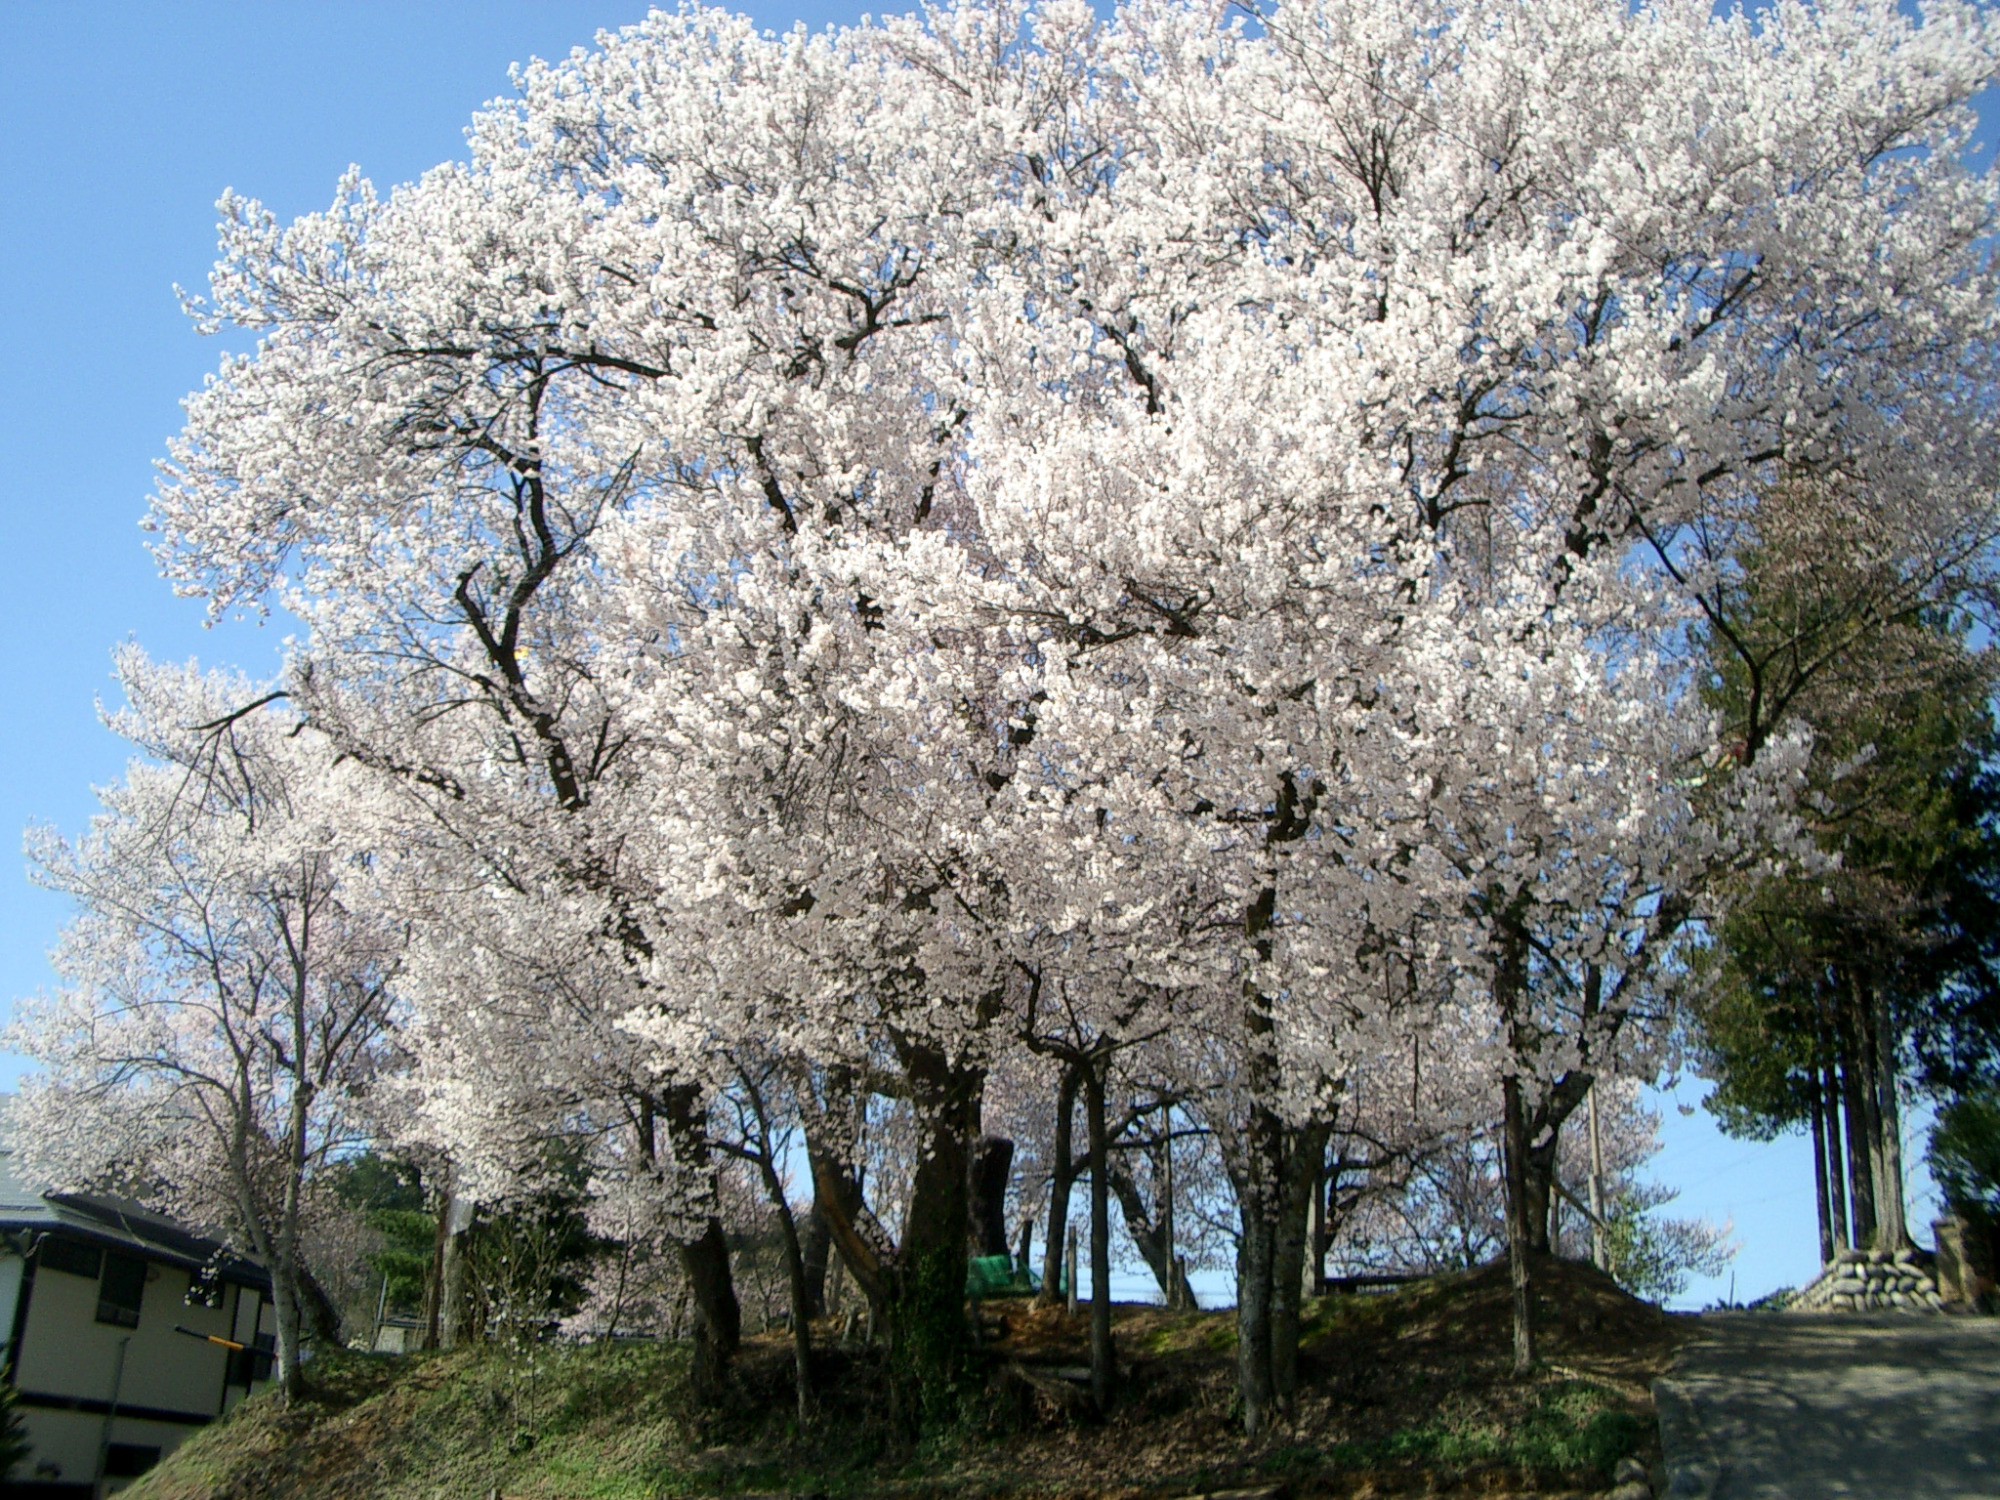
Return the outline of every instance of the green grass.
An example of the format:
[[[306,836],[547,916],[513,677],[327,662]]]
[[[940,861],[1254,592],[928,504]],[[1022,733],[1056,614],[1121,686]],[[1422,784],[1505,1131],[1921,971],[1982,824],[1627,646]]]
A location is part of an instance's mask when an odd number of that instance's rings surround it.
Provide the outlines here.
[[[314,1363],[314,1399],[287,1413],[266,1395],[248,1403],[228,1420],[198,1434],[166,1464],[125,1492],[134,1500],[178,1500],[272,1489],[405,1500],[483,1497],[496,1487],[511,1497],[560,1496],[586,1500],[634,1500],[717,1487],[715,1473],[697,1473],[698,1439],[687,1419],[684,1351],[656,1345],[615,1345],[539,1350],[533,1364],[492,1349],[398,1360],[341,1354]]]
[[[916,1434],[894,1414],[887,1360],[880,1350],[824,1347],[818,1357],[819,1418],[801,1429],[794,1410],[789,1350],[771,1339],[743,1350],[721,1408],[696,1408],[688,1393],[686,1348],[652,1343],[537,1348],[530,1357],[491,1347],[398,1358],[333,1353],[311,1365],[312,1398],[289,1411],[263,1396],[201,1433],[125,1494],[138,1500],[483,1500],[496,1489],[509,1500],[669,1500],[770,1490],[835,1497],[1048,1494],[1107,1487],[1138,1477],[1162,1494],[1236,1487],[1262,1474],[1310,1488],[1315,1477],[1379,1469],[1453,1476],[1494,1467],[1588,1489],[1649,1434],[1612,1387],[1633,1377],[1621,1366],[1605,1386],[1563,1370],[1564,1378],[1522,1382],[1510,1375],[1503,1279],[1496,1273],[1440,1278],[1377,1295],[1328,1297],[1306,1311],[1301,1366],[1305,1387],[1299,1423],[1271,1436],[1248,1438],[1231,1419],[1233,1313],[1135,1314],[1121,1359],[1129,1384],[1108,1424],[1101,1426],[995,1363],[989,1379],[969,1378],[951,1413]],[[1072,1334],[1022,1345],[1045,1360],[1082,1361]],[[1561,1355],[1562,1324],[1552,1319],[1551,1353]]]
[[[339,1353],[313,1363],[313,1396],[291,1412],[262,1395],[190,1440],[167,1462],[123,1493],[130,1500],[218,1500],[222,1497],[312,1496],[314,1500],[484,1500],[496,1488],[510,1500],[646,1500],[786,1489],[853,1497],[876,1492],[887,1447],[884,1434],[866,1413],[838,1412],[804,1438],[799,1434],[788,1391],[746,1391],[724,1412],[702,1411],[689,1400],[685,1346],[637,1343],[537,1349],[531,1362],[494,1347],[398,1358]],[[911,1478],[946,1472],[962,1458],[968,1434],[943,1429],[908,1455]]]
[[[1609,1475],[1618,1461],[1638,1448],[1645,1432],[1640,1419],[1616,1406],[1613,1393],[1585,1381],[1565,1381],[1545,1389],[1523,1421],[1507,1426],[1457,1417],[1448,1410],[1433,1420],[1373,1441],[1336,1443],[1323,1452],[1286,1448],[1267,1455],[1262,1464],[1270,1472],[1292,1472],[1321,1462],[1332,1468],[1365,1470],[1392,1463],[1457,1468],[1497,1464],[1549,1473]]]

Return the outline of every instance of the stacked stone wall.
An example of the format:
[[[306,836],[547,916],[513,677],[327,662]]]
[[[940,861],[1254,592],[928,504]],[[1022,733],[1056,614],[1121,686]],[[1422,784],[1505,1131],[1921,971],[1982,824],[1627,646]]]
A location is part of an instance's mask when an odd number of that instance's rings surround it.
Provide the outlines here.
[[[1818,1277],[1790,1298],[1788,1307],[1808,1311],[1873,1311],[1941,1312],[1945,1306],[1922,1252],[1906,1249],[1891,1255],[1885,1252],[1845,1250]]]

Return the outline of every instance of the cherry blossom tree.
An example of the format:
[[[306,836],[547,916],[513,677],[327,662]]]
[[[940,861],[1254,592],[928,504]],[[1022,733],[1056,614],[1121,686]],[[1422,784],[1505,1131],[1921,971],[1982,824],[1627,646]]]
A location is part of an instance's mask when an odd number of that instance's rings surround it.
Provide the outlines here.
[[[339,764],[330,745],[242,678],[156,664],[129,647],[117,659],[128,706],[106,718],[140,752],[121,782],[99,792],[105,809],[75,842],[38,829],[28,844],[37,880],[75,901],[77,913],[52,957],[64,986],[20,1008],[8,1044],[42,1064],[22,1089],[40,1169],[58,1179],[89,1179],[115,1163],[131,1186],[175,1212],[217,1228],[271,1269],[276,1314],[278,1382],[289,1399],[299,1394],[305,1224],[314,1177],[369,1127],[369,1096],[394,1054],[401,925],[374,915],[372,852],[350,841],[345,809],[364,789],[358,767]]]
[[[948,1391],[962,1349],[967,1160],[989,1075],[1024,1037],[1054,1044],[1029,1002],[1076,996],[1062,1035],[1097,1120],[1101,1062],[1170,1029],[1160,1080],[1213,1131],[1237,1194],[1239,1375],[1246,1425],[1259,1431],[1291,1401],[1307,1220],[1343,1110],[1425,1036],[1453,1038],[1455,1080],[1504,1102],[1523,1363],[1532,1182],[1588,1079],[1650,1068],[1672,943],[1720,867],[1752,864],[1798,766],[1782,683],[1727,744],[1674,664],[1694,613],[1722,632],[1741,545],[1783,531],[1786,496],[1867,496],[1865,535],[1911,559],[1876,614],[1961,583],[1994,533],[1992,180],[1966,171],[1971,97],[1995,75],[2000,25],[1986,9],[1846,0],[1719,17],[1701,2],[1301,0],[1221,23],[1209,7],[968,2],[915,17],[777,38],[716,10],[661,13],[557,64],[535,64],[470,133],[470,157],[383,197],[351,177],[331,210],[283,227],[253,202],[226,199],[223,256],[198,316],[260,335],[196,396],[153,505],[163,567],[219,612],[276,597],[308,623],[286,685],[304,718],[378,784],[423,913],[410,964],[422,1104],[440,1135],[473,1146],[498,1114],[597,1140],[605,1171],[649,1175],[673,1210],[709,1369],[736,1338],[708,1128],[733,1055],[769,1059],[795,1082],[822,1223],[889,1323],[913,1401]],[[861,1188],[835,1129],[885,1101],[912,1132],[907,1180]]]

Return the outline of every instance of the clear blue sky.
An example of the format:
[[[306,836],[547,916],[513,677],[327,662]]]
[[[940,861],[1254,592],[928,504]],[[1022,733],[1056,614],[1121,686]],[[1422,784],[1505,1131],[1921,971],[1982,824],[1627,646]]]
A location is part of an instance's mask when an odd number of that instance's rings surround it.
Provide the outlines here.
[[[324,206],[342,169],[355,162],[384,189],[462,151],[462,128],[481,102],[507,91],[510,63],[559,55],[643,14],[643,0],[341,0],[338,4],[0,0],[0,282],[16,301],[15,330],[0,370],[0,535],[8,542],[0,604],[0,841],[35,820],[76,831],[94,808],[90,787],[116,778],[124,756],[95,718],[114,643],[134,636],[155,654],[273,671],[283,626],[236,622],[205,631],[198,604],[173,598],[156,574],[138,529],[154,461],[179,425],[178,401],[218,362],[220,347],[193,334],[179,313],[173,286],[203,287],[215,246],[213,202],[226,186],[260,198],[284,218]],[[1722,1140],[1704,1115],[1684,1117],[1665,1100],[1667,1146],[1655,1173],[1682,1192],[1676,1211],[1734,1220],[1743,1243],[1735,1289],[1744,1298],[1810,1276],[1816,1257],[1808,1155],[1802,1138],[1767,1146]],[[44,955],[64,917],[63,905],[0,859],[0,1003],[50,982]],[[749,9],[768,28],[852,20],[861,7],[768,0]],[[1727,1293],[1728,1277],[1691,1293],[1699,1302]],[[18,1068],[0,1058],[0,1085]]]

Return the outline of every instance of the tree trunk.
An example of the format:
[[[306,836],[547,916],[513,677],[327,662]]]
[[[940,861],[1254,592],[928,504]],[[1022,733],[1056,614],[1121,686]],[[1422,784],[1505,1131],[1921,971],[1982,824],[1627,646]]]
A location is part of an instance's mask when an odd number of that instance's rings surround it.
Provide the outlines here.
[[[1828,1165],[1828,1189],[1834,1250],[1835,1254],[1851,1245],[1844,1167],[1843,1138],[1841,1127],[1841,1104],[1835,1069],[1830,1052],[1823,1051],[1819,1076],[1820,1093],[1826,1136],[1825,1152]]]
[[[795,1372],[796,1410],[801,1425],[811,1421],[814,1398],[811,1363],[811,1295],[806,1263],[797,1226],[785,1194],[784,1185],[769,1154],[768,1131],[757,1164],[779,1224],[787,1267],[789,1312]]]
[[[287,1405],[299,1399],[304,1390],[300,1350],[300,1333],[298,1309],[298,1287],[295,1269],[282,1254],[270,1266],[276,1332],[275,1373],[281,1398]]]
[[[1575,1068],[1554,1081],[1537,1107],[1524,1120],[1524,1134],[1529,1143],[1524,1162],[1524,1180],[1527,1206],[1530,1250],[1543,1256],[1553,1252],[1552,1227],[1557,1221],[1561,1131],[1570,1117],[1590,1098],[1596,1080],[1591,1072]]]
[[[862,1182],[854,1168],[813,1131],[809,1120],[806,1134],[807,1158],[815,1189],[815,1214],[825,1229],[840,1262],[867,1303],[872,1326],[883,1319],[888,1287],[887,1261],[888,1247],[869,1244],[863,1232],[865,1205]]]
[[[1865,1150],[1865,1176],[1868,1183],[1870,1216],[1872,1229],[1867,1242],[1870,1248],[1893,1248],[1884,1241],[1883,1204],[1878,1190],[1884,1176],[1882,1125],[1873,1006],[1857,970],[1850,983],[1853,1006],[1856,1074],[1860,1094]]]
[[[1898,1049],[1887,998],[1877,990],[1872,1008],[1879,1149],[1877,1154],[1878,1172],[1875,1187],[1879,1247],[1892,1252],[1910,1247],[1912,1243],[1906,1227],[1898,1081]]]
[[[853,1130],[862,1114],[851,1070],[835,1066],[817,1075],[825,1096],[822,1104],[810,1078],[801,1081],[795,1092],[801,1103],[807,1160],[814,1187],[814,1206],[804,1241],[809,1278],[819,1300],[815,1315],[825,1312],[832,1296],[826,1276],[832,1271],[831,1254],[836,1254],[867,1303],[871,1322],[880,1322],[886,1289],[887,1244],[870,1244],[865,1233],[865,1203],[861,1173],[852,1164]],[[826,1268],[815,1273],[815,1253]],[[825,1247],[815,1251],[815,1237],[823,1239]]]
[[[1503,1077],[1503,1164],[1505,1183],[1505,1204],[1512,1303],[1514,1373],[1528,1375],[1535,1361],[1528,1215],[1525,1168],[1527,1149],[1525,1118],[1518,1075],[1510,1073]]]
[[[691,1299],[693,1348],[691,1384],[699,1400],[710,1401],[719,1398],[722,1376],[740,1341],[740,1305],[735,1294],[726,1241],[719,1218],[710,1216],[698,1237],[677,1242],[678,1256]]]
[[[1604,1242],[1604,1137],[1597,1120],[1597,1084],[1594,1078],[1590,1086],[1590,1263],[1602,1271],[1611,1270],[1611,1247]]]
[[[1870,1147],[1871,1138],[1865,1097],[1868,1092],[1854,1017],[1844,1009],[1841,1042],[1840,1073],[1844,1107],[1847,1154],[1847,1172],[1854,1244],[1859,1248],[1871,1248],[1875,1242],[1876,1222],[1873,1198],[1873,1170]]]
[[[1312,1298],[1326,1294],[1326,1258],[1334,1238],[1335,1216],[1334,1212],[1338,1173],[1327,1168],[1322,1147],[1319,1169],[1313,1188],[1312,1206],[1307,1228],[1307,1291]],[[1328,1138],[1332,1137],[1332,1127],[1329,1123]]]
[[[712,1212],[697,1234],[678,1242],[679,1259],[691,1296],[694,1318],[691,1384],[698,1400],[711,1401],[719,1394],[722,1375],[741,1342],[741,1310],[734,1286],[726,1241],[720,1219]],[[702,1096],[696,1085],[682,1084],[668,1088],[661,1096],[659,1113],[677,1172],[713,1189],[714,1171]],[[648,1100],[645,1148],[650,1151],[650,1104]]]
[[[304,1170],[305,1138],[310,1097],[304,1085],[294,1083],[287,1142],[288,1171],[282,1197],[275,1255],[269,1268],[272,1277],[276,1335],[276,1376],[281,1398],[288,1405],[298,1400],[304,1393],[300,1333],[300,1212]]]
[[[1185,1259],[1178,1251],[1176,1177],[1174,1165],[1172,1111],[1170,1106],[1165,1113],[1165,1130],[1161,1153],[1162,1184],[1159,1238],[1166,1257],[1171,1280],[1165,1287],[1167,1306],[1171,1311],[1193,1311],[1198,1305],[1187,1276]]]
[[[1522,1187],[1527,1243],[1530,1252],[1545,1256],[1551,1253],[1550,1216],[1557,1137],[1550,1131],[1539,1144],[1526,1144],[1523,1152]],[[1524,1121],[1523,1136],[1527,1136],[1527,1127]]]
[[[1254,1105],[1229,1171],[1239,1204],[1237,1271],[1238,1395],[1246,1433],[1265,1432],[1274,1418],[1292,1408],[1297,1392],[1297,1359],[1303,1308],[1304,1266],[1307,1209],[1329,1130],[1323,1123],[1292,1132],[1267,1107]]]
[[[895,1257],[887,1306],[898,1415],[909,1428],[950,1419],[957,1409],[959,1375],[969,1344],[964,1308],[969,1240],[968,1175],[970,1145],[977,1132],[984,1071],[957,1063],[931,1043],[902,1040],[898,1048],[916,1116],[920,1154],[912,1182],[902,1243]]]
[[[1100,1416],[1109,1411],[1116,1375],[1111,1320],[1108,1165],[1109,1151],[1104,1075],[1109,1059],[1095,1058],[1086,1064],[1083,1080],[1091,1177],[1090,1199],[1092,1288],[1090,1322],[1090,1359],[1092,1399]]]
[[[463,1239],[473,1213],[472,1203],[454,1191],[447,1198],[444,1213],[444,1251],[440,1273],[440,1328],[439,1347],[447,1350],[456,1348],[465,1336],[465,1263]]]
[[[1002,1137],[983,1135],[974,1143],[969,1164],[969,1199],[970,1237],[974,1253],[983,1256],[1008,1256],[1009,1252],[1005,1214],[1005,1203],[1014,1152],[1014,1142]]]
[[[1298,1356],[1305,1300],[1305,1249],[1311,1201],[1322,1173],[1328,1128],[1316,1122],[1290,1132],[1283,1159],[1277,1222],[1273,1242],[1271,1336],[1272,1391],[1279,1410],[1289,1416],[1295,1409],[1298,1389]]]
[[[1252,1104],[1242,1137],[1240,1159],[1232,1172],[1239,1208],[1239,1232],[1237,1252],[1237,1378],[1239,1403],[1246,1432],[1253,1437],[1264,1432],[1272,1417],[1276,1395],[1272,1375],[1272,1302],[1281,1173],[1281,1123],[1268,1108]]]
[[[1056,1307],[1065,1302],[1063,1257],[1069,1214],[1069,1200],[1075,1177],[1073,1149],[1073,1115],[1082,1072],[1076,1064],[1066,1063],[1059,1078],[1052,1153],[1049,1213],[1045,1243],[1042,1285],[1035,1302],[1038,1307]]]
[[[827,1309],[827,1281],[832,1252],[832,1236],[824,1215],[816,1203],[807,1214],[801,1230],[801,1253],[806,1282],[807,1304],[810,1316],[817,1318],[825,1316]]]
[[[1825,1114],[1816,1071],[1810,1087],[1810,1128],[1812,1140],[1815,1200],[1819,1235],[1820,1260],[1823,1267],[1831,1263],[1835,1255],[1825,1135]]]
[[[436,1217],[432,1258],[425,1278],[424,1331],[420,1347],[425,1351],[434,1351],[441,1347],[444,1270],[447,1249],[450,1194],[449,1183],[450,1179],[448,1169],[443,1178],[443,1185],[436,1190]]]
[[[1119,1201],[1126,1227],[1160,1290],[1169,1309],[1182,1310],[1195,1305],[1184,1271],[1174,1258],[1171,1222],[1171,1200],[1164,1185],[1157,1213],[1149,1212],[1134,1178],[1114,1162],[1109,1171],[1110,1188]]]

